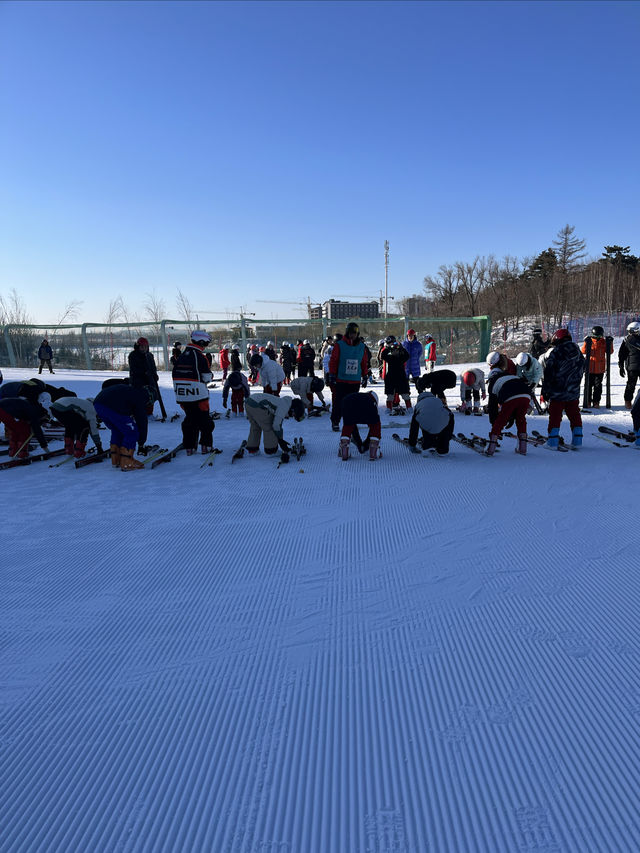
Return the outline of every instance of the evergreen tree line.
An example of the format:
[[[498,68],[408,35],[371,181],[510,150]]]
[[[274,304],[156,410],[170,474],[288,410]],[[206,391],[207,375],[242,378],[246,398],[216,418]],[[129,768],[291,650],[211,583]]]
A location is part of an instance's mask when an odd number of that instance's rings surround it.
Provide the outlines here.
[[[630,253],[630,246],[606,245],[600,258],[586,260],[586,242],[575,236],[573,226],[566,225],[558,234],[551,246],[532,258],[520,259],[508,256],[500,260],[493,256],[483,257],[477,256],[470,262],[460,261],[439,267],[436,275],[424,277],[424,293],[402,299],[402,313],[411,316],[465,316],[490,315],[494,324],[511,325],[517,330],[522,318],[533,316],[546,327],[555,328],[577,316],[618,312],[634,314],[640,310],[640,258]]]

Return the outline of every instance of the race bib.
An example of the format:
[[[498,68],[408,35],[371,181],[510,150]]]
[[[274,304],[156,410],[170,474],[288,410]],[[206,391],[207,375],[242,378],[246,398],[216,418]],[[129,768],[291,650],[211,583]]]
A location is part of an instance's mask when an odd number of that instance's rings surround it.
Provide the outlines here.
[[[359,376],[360,372],[360,362],[356,359],[346,359],[344,365],[344,372],[349,376]]]
[[[206,385],[200,382],[188,380],[174,380],[174,392],[178,403],[197,402],[204,399],[208,399],[209,393]]]

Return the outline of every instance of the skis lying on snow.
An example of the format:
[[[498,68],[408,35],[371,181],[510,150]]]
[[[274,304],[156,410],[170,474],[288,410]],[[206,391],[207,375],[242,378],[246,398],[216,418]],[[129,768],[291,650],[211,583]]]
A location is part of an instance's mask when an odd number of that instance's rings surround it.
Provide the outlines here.
[[[110,449],[105,449],[99,453],[93,452],[75,461],[75,468],[79,469],[93,463],[101,462],[110,456]]]
[[[402,437],[397,433],[393,433],[391,438],[409,448],[409,441],[408,437]],[[424,451],[425,454],[427,452],[431,455],[435,454],[435,448],[429,448]],[[416,450],[418,454],[423,455],[423,451],[421,451],[419,447],[416,446]]]
[[[452,435],[452,439],[458,443],[484,456],[485,452],[484,445],[479,442],[476,438],[472,438],[467,436],[462,433]]]
[[[546,437],[542,436],[538,433],[531,436],[527,436],[526,441],[531,444],[535,446],[541,446],[545,444],[547,440]],[[502,435],[519,441],[518,435],[514,433],[508,432],[503,432]]]
[[[309,409],[308,413],[308,417],[320,417],[324,413],[330,413],[330,406],[326,405],[320,406],[322,407],[313,406]]]
[[[223,451],[217,448],[213,448],[211,452],[207,455],[200,466],[200,468],[208,467],[212,467],[216,455],[222,453]]]
[[[605,441],[613,445],[621,448],[625,448],[634,447],[634,445],[613,439],[601,434],[597,433],[591,433],[596,438]]]
[[[559,442],[557,450],[561,452],[567,452],[572,449],[576,449],[566,443],[562,436],[558,436]],[[546,444],[548,440],[548,436],[545,436],[533,429],[532,434],[533,438],[537,441],[540,446]]]
[[[34,462],[46,460],[58,456],[63,455],[65,452],[64,448],[52,451],[48,451],[25,458],[12,458],[7,461],[0,463],[0,470],[3,470],[28,465]]]
[[[233,453],[231,461],[232,465],[235,460],[243,458],[245,449],[247,444],[247,440],[244,440],[238,449]]]
[[[631,443],[635,442],[636,438],[636,434],[632,432],[626,433],[609,427],[603,426],[599,426],[598,429],[599,432],[607,434]]]
[[[179,452],[185,448],[182,442],[172,449],[155,456],[151,461],[151,467],[152,469],[163,463],[171,461],[177,454]]]
[[[295,456],[297,461],[300,461],[301,457],[306,454],[306,447],[304,446],[302,437],[298,438],[294,438],[292,447],[292,451]]]

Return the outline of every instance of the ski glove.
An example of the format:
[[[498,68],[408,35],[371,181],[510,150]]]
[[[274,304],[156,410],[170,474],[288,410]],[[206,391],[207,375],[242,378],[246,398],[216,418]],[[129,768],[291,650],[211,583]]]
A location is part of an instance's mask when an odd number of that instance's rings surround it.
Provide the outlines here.
[[[619,369],[620,375],[623,379],[625,376],[625,370],[623,366],[620,366]]]
[[[362,388],[366,388],[367,387],[368,379],[367,377],[363,377],[361,381],[361,386]]]
[[[328,374],[327,380],[327,384],[331,387],[333,387],[336,383],[336,375],[334,374]]]
[[[290,451],[290,447],[288,443],[283,439],[279,439],[278,444],[283,453],[287,453]]]

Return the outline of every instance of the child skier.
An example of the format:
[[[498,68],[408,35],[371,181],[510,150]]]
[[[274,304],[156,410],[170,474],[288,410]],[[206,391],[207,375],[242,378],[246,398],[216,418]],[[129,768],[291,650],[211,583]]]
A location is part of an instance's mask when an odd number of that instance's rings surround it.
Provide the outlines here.
[[[474,368],[463,373],[460,383],[460,391],[461,403],[459,410],[466,414],[477,413],[481,413],[480,397],[483,401],[486,397],[485,382],[485,373],[479,368]]]
[[[593,327],[591,335],[585,338],[581,348],[582,354],[586,354],[587,342],[591,338],[588,380],[587,401],[588,407],[599,408],[602,394],[603,378],[606,368],[606,355],[613,353],[613,339],[604,337],[604,328],[598,325]]]
[[[422,449],[427,450],[434,447],[438,455],[448,455],[450,441],[453,434],[454,424],[454,416],[442,401],[431,392],[426,390],[424,379],[428,378],[424,376],[417,379],[416,386],[419,392],[411,422],[408,442],[412,452],[420,452],[417,447],[419,432],[422,431]]]
[[[582,445],[582,423],[579,404],[580,386],[585,367],[585,360],[578,346],[572,340],[570,332],[565,327],[556,331],[552,337],[552,349],[544,363],[542,386],[542,396],[549,404],[549,415],[547,449],[557,450],[559,445],[559,429],[563,412],[568,416],[572,431],[572,447],[577,448]]]
[[[370,461],[379,458],[379,448],[381,433],[381,424],[378,407],[378,398],[375,392],[371,391],[366,393],[352,393],[344,397],[342,401],[342,412],[343,424],[339,448],[339,455],[343,461],[348,461],[350,444],[352,438],[361,453],[368,449]],[[369,428],[368,434],[364,441],[361,441],[357,428],[357,424],[366,424]]]
[[[408,376],[405,371],[405,364],[409,359],[409,354],[405,348],[399,344],[394,335],[389,335],[385,340],[385,347],[382,351],[381,357],[385,365],[385,375],[384,379],[386,399],[386,405],[389,413],[393,413],[394,403],[394,398],[396,394],[403,398],[407,411],[411,410],[411,402]]]
[[[231,410],[236,417],[240,415],[244,414],[244,400],[250,396],[250,390],[246,376],[240,370],[233,370],[229,373],[223,388],[222,401],[223,406],[226,410],[229,391],[231,391]]]

